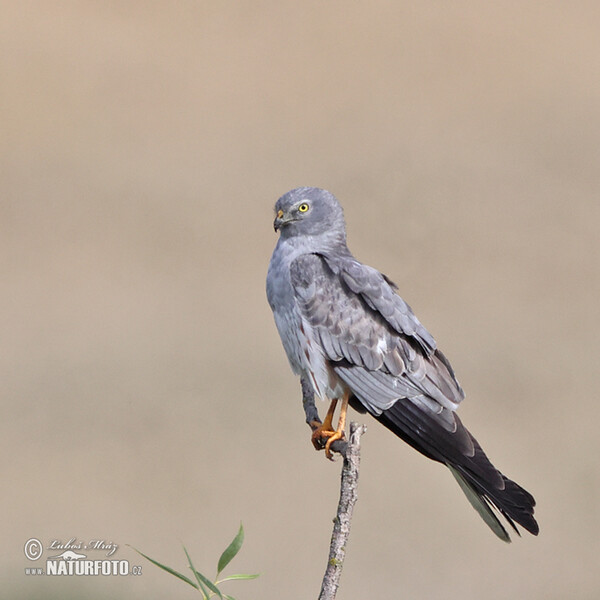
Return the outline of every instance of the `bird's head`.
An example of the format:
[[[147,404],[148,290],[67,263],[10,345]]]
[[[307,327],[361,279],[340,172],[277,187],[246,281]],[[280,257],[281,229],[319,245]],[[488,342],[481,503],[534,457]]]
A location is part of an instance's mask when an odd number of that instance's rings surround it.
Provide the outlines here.
[[[301,187],[290,191],[278,199],[275,206],[274,230],[280,232],[281,237],[308,236],[319,236],[324,235],[345,242],[345,223],[342,208],[334,195],[325,190],[312,187]]]

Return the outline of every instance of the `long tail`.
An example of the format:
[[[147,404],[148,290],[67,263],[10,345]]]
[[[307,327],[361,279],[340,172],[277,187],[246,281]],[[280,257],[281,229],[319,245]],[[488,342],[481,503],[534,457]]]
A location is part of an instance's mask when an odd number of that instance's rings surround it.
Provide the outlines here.
[[[410,400],[400,399],[392,407],[376,417],[381,423],[427,457],[447,465],[471,504],[497,536],[504,541],[510,542],[510,537],[493,509],[494,508],[504,517],[515,532],[520,535],[515,522],[534,535],[538,534],[539,528],[534,516],[535,498],[523,488],[500,473],[491,463],[479,444],[463,425],[458,416],[454,415],[457,427],[454,432],[449,432],[435,416],[424,411]]]

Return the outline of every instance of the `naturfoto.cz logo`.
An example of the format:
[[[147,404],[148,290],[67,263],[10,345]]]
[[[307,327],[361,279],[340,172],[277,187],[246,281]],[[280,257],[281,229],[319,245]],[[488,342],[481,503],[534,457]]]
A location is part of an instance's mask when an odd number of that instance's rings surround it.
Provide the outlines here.
[[[44,549],[50,550],[52,555],[47,557],[44,568],[38,565],[25,568],[25,575],[37,576],[41,575],[52,576],[117,576],[142,575],[142,567],[137,565],[131,566],[127,560],[108,559],[117,552],[119,546],[115,543],[102,540],[95,540],[85,543],[74,538],[65,543],[59,540],[52,540],[45,548],[42,542],[36,538],[31,538],[24,544],[24,551],[26,558],[33,562],[41,559]],[[100,552],[104,552],[105,559],[89,557],[90,552]],[[58,550],[63,550],[58,554],[53,553]]]

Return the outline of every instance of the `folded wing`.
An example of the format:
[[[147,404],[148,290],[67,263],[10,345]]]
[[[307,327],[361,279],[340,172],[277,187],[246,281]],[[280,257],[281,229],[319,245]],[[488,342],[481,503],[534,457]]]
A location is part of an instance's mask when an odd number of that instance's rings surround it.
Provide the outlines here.
[[[338,376],[348,384],[358,398],[371,413],[377,415],[391,406],[400,398],[408,398],[438,417],[446,426],[452,428],[453,419],[451,413],[463,398],[463,393],[447,360],[436,348],[434,339],[417,319],[410,308],[395,292],[392,284],[381,273],[351,258],[333,259],[314,254],[301,256],[292,263],[290,273],[292,286],[302,315],[310,325],[324,352]]]

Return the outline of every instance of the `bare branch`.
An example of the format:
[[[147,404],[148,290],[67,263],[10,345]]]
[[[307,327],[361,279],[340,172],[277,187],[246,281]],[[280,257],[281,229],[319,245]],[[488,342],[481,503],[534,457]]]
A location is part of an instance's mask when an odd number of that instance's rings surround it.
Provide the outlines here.
[[[322,584],[319,600],[334,600],[336,596],[346,551],[346,547],[349,536],[352,516],[354,505],[357,499],[357,490],[360,460],[360,439],[362,434],[366,432],[366,426],[351,422],[350,427],[350,433],[345,451],[341,477],[340,497],[332,535],[328,562]]]

